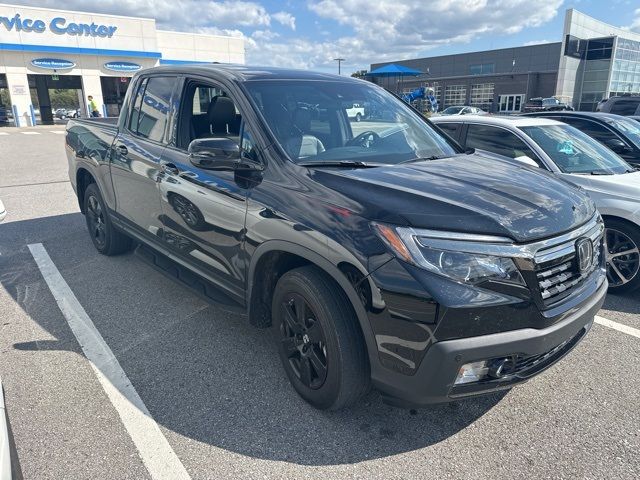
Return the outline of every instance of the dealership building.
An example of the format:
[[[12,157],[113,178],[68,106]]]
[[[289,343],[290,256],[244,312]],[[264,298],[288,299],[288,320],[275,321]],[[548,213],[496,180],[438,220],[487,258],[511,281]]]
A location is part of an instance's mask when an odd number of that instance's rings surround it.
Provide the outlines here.
[[[614,95],[640,94],[640,34],[603,23],[572,8],[566,11],[561,41],[536,45],[372,64],[371,70],[390,64],[399,64],[424,73],[416,77],[392,78],[373,78],[374,81],[393,91],[406,92],[420,86],[428,86],[433,88],[441,109],[449,106],[469,105],[498,112],[511,113],[520,112],[528,99],[538,97],[555,97],[579,110],[593,111],[600,100]]]
[[[52,92],[73,91],[77,99],[76,105],[83,116],[88,113],[87,96],[92,96],[102,116],[118,115],[130,79],[136,71],[157,65],[191,63],[245,63],[245,47],[243,38],[159,30],[154,19],[117,16],[0,4],[0,120],[9,125],[26,126],[53,122],[53,117]]]

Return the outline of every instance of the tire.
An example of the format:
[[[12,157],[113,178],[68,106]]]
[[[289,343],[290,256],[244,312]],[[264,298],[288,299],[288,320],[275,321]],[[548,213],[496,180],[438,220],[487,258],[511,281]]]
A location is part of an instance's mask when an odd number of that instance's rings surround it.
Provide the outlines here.
[[[89,233],[96,250],[101,254],[109,256],[120,254],[128,251],[131,247],[131,239],[121,232],[115,229],[108,214],[108,211],[96,184],[92,183],[87,188],[85,192],[84,199],[85,217]]]
[[[370,373],[365,343],[355,314],[345,294],[331,277],[315,266],[306,266],[286,272],[277,283],[272,300],[272,329],[283,366],[292,385],[299,395],[314,407],[325,410],[337,410],[354,404],[368,391],[370,383]]]
[[[605,224],[605,252],[607,263],[607,275],[609,282],[609,293],[617,293],[630,292],[640,288],[640,227],[625,221],[614,219],[606,219]],[[631,252],[626,254],[620,254],[623,252]]]
[[[359,113],[357,113],[355,118],[356,122],[360,122],[362,118],[362,115]]]

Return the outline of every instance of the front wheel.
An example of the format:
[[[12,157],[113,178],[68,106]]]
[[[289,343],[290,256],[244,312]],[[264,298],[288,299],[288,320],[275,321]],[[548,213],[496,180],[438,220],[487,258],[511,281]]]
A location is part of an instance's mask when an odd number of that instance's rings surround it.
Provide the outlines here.
[[[121,232],[115,229],[110,218],[105,204],[96,183],[92,183],[87,188],[84,196],[85,218],[91,239],[96,249],[99,253],[109,256],[122,253],[130,249],[131,245],[131,239]]]
[[[616,220],[606,220],[605,225],[605,254],[607,265],[607,275],[609,282],[609,290],[612,294],[632,291],[640,287],[640,228],[627,222]]]
[[[280,278],[275,289],[272,305],[273,330],[281,360],[288,378],[298,394],[313,406],[320,409],[336,410],[353,404],[368,391],[370,380],[369,366],[364,341],[354,312],[344,292],[326,273],[314,266],[306,266],[289,271]]]

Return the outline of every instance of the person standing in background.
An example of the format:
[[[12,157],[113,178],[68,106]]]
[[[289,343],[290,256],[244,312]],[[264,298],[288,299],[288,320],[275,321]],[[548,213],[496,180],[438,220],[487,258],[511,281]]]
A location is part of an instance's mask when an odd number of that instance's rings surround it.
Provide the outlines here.
[[[92,117],[99,117],[100,115],[96,103],[91,95],[87,97],[89,101],[89,110]]]

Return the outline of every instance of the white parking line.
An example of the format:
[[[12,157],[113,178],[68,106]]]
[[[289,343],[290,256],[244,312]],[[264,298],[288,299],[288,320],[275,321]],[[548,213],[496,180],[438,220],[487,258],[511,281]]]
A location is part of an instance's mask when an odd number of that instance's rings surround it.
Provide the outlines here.
[[[39,132],[29,131],[25,131],[23,132],[19,132],[25,135],[40,135],[40,133]]]
[[[7,132],[0,132],[0,135],[9,135],[9,133]]]
[[[39,243],[28,245],[42,275],[102,386],[134,443],[145,466],[153,479],[190,479],[189,475],[173,450],[112,352],[78,300],[52,261],[43,245]]]
[[[64,130],[52,130],[51,133],[58,134],[64,134],[67,132]]]
[[[594,320],[595,323],[602,325],[635,337],[640,339],[640,330],[617,322],[598,316],[596,316]]]

